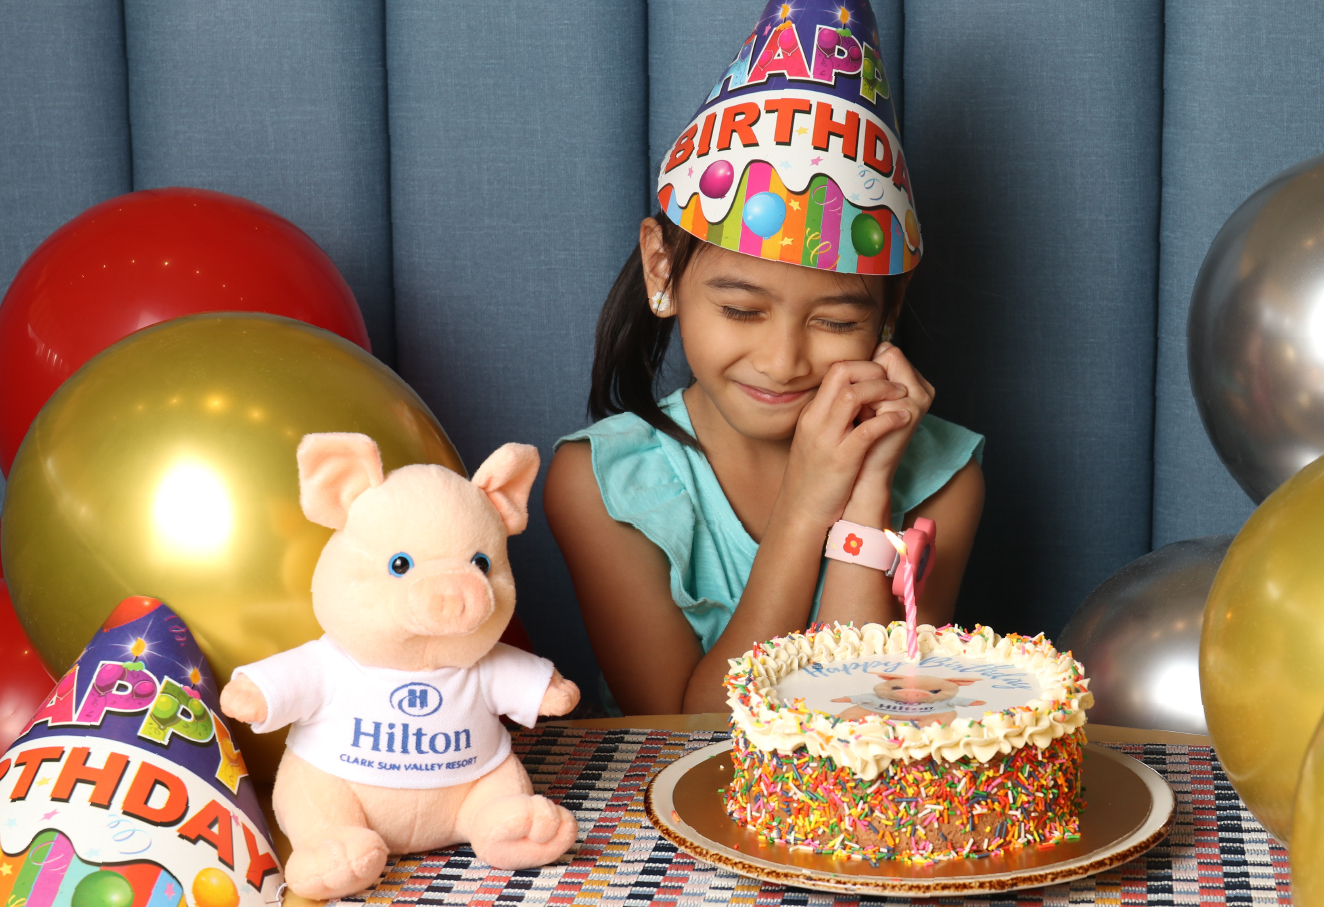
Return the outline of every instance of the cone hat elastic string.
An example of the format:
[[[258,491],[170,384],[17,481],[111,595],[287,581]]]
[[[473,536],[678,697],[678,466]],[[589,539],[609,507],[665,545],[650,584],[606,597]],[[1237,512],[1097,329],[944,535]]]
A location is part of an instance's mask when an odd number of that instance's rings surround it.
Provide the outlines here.
[[[845,273],[896,275],[915,267],[923,249],[905,157],[899,139],[874,16],[867,0],[769,2],[753,31],[662,162],[658,183],[658,203],[670,219],[695,236],[725,248],[767,259]]]

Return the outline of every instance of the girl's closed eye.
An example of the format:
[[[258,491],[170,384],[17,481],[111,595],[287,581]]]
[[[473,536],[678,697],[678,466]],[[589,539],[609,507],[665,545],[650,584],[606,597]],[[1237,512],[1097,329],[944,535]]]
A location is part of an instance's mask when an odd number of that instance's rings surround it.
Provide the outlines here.
[[[814,324],[834,333],[847,334],[860,330],[864,326],[862,322],[853,320],[841,320],[822,317],[813,319]],[[749,322],[759,318],[765,314],[761,309],[748,309],[730,305],[721,305],[721,311],[724,317],[737,322]]]
[[[732,320],[744,322],[745,321],[751,321],[757,318],[762,314],[759,310],[738,308],[733,306],[726,305],[722,306],[723,316]]]
[[[818,319],[817,322],[820,326],[834,333],[839,333],[843,334],[852,333],[862,328],[861,322],[855,321],[839,321],[827,319]]]

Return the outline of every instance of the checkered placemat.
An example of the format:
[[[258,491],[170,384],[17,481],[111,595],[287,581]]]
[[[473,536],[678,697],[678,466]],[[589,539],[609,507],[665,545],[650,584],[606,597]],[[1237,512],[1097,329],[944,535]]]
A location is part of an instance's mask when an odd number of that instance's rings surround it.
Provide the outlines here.
[[[580,820],[578,846],[557,863],[537,870],[499,871],[477,861],[468,846],[394,859],[375,890],[341,902],[350,907],[362,904],[508,905],[512,907],[579,904],[668,905],[738,904],[771,905],[903,904],[906,900],[835,895],[762,883],[693,859],[660,837],[644,816],[643,791],[654,772],[685,753],[727,738],[727,733],[615,730],[544,727],[516,735],[514,744],[538,791],[569,808]],[[936,899],[938,903],[1047,907],[1092,903],[1115,905],[1291,904],[1287,851],[1271,839],[1236,796],[1210,747],[1115,745],[1162,774],[1177,794],[1177,817],[1171,835],[1149,853],[1114,870],[1068,884],[985,897]]]

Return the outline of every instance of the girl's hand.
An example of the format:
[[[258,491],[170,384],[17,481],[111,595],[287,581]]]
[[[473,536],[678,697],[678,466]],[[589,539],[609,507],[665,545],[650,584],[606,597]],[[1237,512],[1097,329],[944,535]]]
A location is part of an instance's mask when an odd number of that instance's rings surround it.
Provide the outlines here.
[[[905,395],[883,401],[871,408],[872,418],[861,425],[886,419],[878,439],[864,457],[847,505],[853,513],[861,511],[869,517],[861,522],[883,528],[890,520],[890,496],[891,485],[908,444],[923,417],[927,414],[934,397],[934,389],[907,360],[899,348],[890,343],[879,343],[871,361],[880,367],[890,382],[905,389]]]
[[[904,404],[909,387],[888,378],[885,364],[877,360],[839,362],[830,367],[815,396],[800,414],[776,507],[791,519],[812,521],[816,527],[826,528],[842,517],[867,456],[889,432],[894,432],[909,416]]]

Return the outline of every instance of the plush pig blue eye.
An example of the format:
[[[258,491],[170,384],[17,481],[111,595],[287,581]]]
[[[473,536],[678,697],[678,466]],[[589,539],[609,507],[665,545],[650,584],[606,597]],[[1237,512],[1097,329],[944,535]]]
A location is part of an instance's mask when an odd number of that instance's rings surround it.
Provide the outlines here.
[[[389,562],[389,572],[396,577],[400,577],[407,573],[414,565],[412,557],[406,553],[401,552],[392,556]]]
[[[491,564],[490,560],[487,555],[480,552],[475,554],[471,561],[485,576],[490,572]]]

